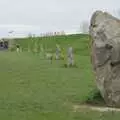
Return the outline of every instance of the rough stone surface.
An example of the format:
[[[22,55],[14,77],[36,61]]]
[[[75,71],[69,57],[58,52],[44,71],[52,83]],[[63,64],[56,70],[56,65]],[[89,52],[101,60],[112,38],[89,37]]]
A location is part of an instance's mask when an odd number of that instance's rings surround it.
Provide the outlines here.
[[[100,91],[102,96],[106,102],[108,106],[111,106],[120,107],[120,20],[114,17],[108,13],[100,11],[95,11],[97,12],[93,13],[90,23],[90,25],[89,30],[92,41],[92,51],[91,53],[92,63],[96,77],[96,82],[97,86]]]

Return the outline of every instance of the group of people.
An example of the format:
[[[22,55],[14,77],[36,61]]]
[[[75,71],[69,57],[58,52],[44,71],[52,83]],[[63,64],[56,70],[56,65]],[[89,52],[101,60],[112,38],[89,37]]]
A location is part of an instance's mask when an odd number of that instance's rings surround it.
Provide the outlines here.
[[[73,47],[70,45],[68,45],[67,54],[67,65],[69,66],[73,66],[74,64],[73,50]],[[65,52],[64,47],[62,50],[58,44],[56,46],[56,60],[63,59],[65,59]]]
[[[74,64],[73,48],[70,44],[68,46],[66,56],[65,53],[65,49],[60,47],[60,45],[56,44],[55,59],[58,60],[62,60],[60,59],[65,60],[67,59],[67,66],[73,66]],[[53,53],[49,53],[45,52],[42,44],[41,43],[40,50],[41,54],[48,59],[49,59],[49,60],[52,64],[52,61],[54,57]],[[20,45],[17,44],[16,47],[16,51],[19,52],[20,52]]]

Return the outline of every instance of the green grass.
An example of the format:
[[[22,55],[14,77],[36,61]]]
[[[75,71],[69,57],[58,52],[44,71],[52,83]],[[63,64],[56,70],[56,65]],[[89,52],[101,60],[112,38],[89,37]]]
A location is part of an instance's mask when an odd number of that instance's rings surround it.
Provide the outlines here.
[[[62,67],[65,61],[55,61],[51,64],[46,60],[42,60],[39,55],[36,55],[32,53],[23,52],[19,54],[15,52],[0,52],[0,120],[114,120],[118,120],[120,117],[119,113],[115,113],[113,114],[109,112],[107,113],[94,112],[89,110],[83,110],[80,112],[73,112],[72,105],[82,103],[86,98],[91,90],[95,87],[95,83],[91,65],[89,53],[90,53],[90,49],[88,48],[89,42],[88,36],[82,35],[72,35],[70,36],[60,36],[49,38],[41,38],[46,40],[41,40],[40,44],[43,43],[51,48],[54,48],[57,40],[58,40],[62,47],[62,44],[66,49],[68,43],[72,44],[74,48],[77,52],[75,52],[75,58],[78,68],[66,68]],[[24,49],[26,48],[29,40],[28,39],[24,40],[17,40],[22,45]]]

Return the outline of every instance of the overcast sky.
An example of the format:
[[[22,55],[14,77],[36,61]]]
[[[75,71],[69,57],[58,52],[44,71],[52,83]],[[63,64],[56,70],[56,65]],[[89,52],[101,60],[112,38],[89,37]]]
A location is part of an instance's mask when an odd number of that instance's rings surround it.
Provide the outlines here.
[[[116,16],[117,16],[116,10],[117,11],[120,7],[120,0],[0,0],[0,36],[4,36],[8,35],[8,31],[13,30],[15,31],[15,34],[28,34],[28,32],[36,33],[37,34],[52,31],[59,31],[63,30],[67,32],[74,32],[79,31],[80,23],[83,21],[89,21],[92,14],[95,10],[103,10],[107,11]]]

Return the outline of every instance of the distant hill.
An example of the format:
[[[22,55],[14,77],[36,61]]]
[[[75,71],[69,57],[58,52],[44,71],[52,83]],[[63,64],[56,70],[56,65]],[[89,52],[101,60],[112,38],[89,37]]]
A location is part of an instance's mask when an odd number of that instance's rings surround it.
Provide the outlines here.
[[[15,39],[16,43],[19,44],[20,44],[20,46],[24,49],[22,50],[26,50],[28,49],[28,45],[32,50],[34,48],[35,44],[35,42],[38,46],[39,48],[40,46],[40,44],[44,44],[42,45],[47,49],[53,49],[53,50],[55,49],[55,45],[58,44],[60,44],[61,47],[66,48],[67,48],[67,45],[70,44],[72,45],[74,49],[76,54],[81,54],[86,55],[90,54],[88,52],[90,40],[89,39],[89,35],[83,34],[75,34],[71,35],[63,35],[57,36],[45,37],[41,37],[25,38],[19,38]]]

